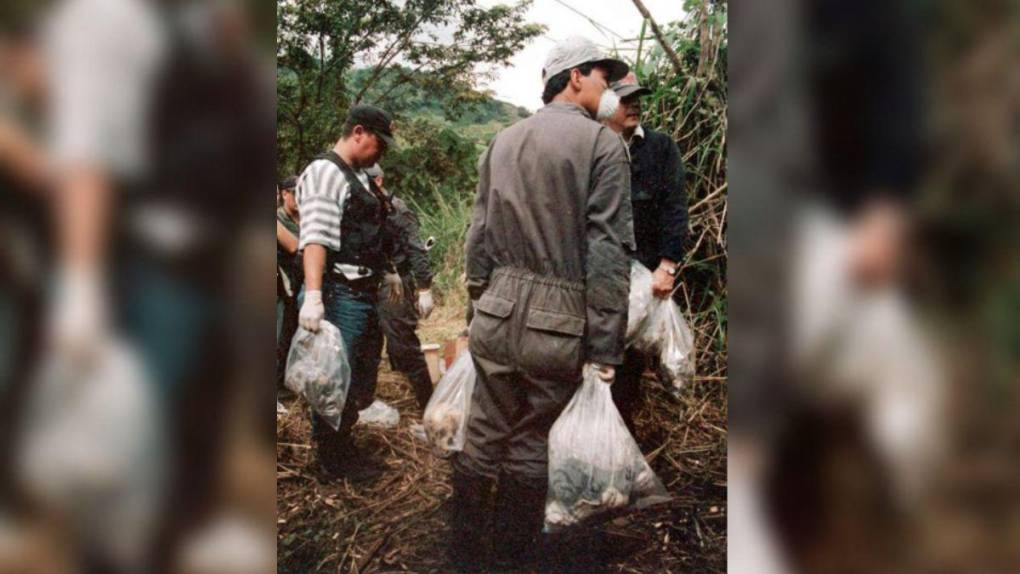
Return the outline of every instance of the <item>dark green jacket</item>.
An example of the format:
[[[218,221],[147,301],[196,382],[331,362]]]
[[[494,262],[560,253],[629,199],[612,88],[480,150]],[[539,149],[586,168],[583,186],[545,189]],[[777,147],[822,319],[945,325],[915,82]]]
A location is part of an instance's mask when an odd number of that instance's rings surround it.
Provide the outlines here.
[[[394,252],[391,259],[401,277],[413,279],[415,287],[422,290],[428,288],[432,285],[433,276],[427,252],[419,234],[419,225],[418,218],[402,199],[392,196],[391,201],[393,210],[388,217],[387,222],[389,233],[394,239]]]

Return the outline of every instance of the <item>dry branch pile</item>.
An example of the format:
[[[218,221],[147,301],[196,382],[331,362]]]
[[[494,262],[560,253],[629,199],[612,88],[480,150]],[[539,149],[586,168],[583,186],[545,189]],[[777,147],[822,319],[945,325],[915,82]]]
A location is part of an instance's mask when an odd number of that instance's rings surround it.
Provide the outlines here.
[[[385,468],[379,479],[353,484],[344,479],[331,479],[318,468],[310,442],[310,428],[302,402],[288,402],[289,413],[277,418],[278,566],[279,572],[449,572],[444,553],[448,524],[447,500],[451,494],[449,462],[432,455],[429,445],[412,437],[409,426],[421,420],[407,381],[386,369],[380,376],[378,397],[401,411],[401,422],[396,429],[380,429],[358,425],[355,430],[356,441],[370,464]],[[651,465],[675,499],[664,506],[631,513],[567,534],[557,560],[564,572],[725,572],[726,493],[724,385],[716,380],[701,380],[686,391],[680,403],[671,402],[650,377],[644,382],[649,395],[638,419],[638,441]]]

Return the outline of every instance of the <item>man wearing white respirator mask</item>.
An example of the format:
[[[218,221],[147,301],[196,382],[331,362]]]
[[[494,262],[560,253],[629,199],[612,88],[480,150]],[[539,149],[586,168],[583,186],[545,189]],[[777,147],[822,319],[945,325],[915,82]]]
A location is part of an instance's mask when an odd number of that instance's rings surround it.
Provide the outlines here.
[[[614,89],[608,89],[603,91],[599,101],[599,105],[596,116],[596,119],[601,122],[606,121],[613,117],[617,112],[621,103],[621,99]]]
[[[474,571],[485,562],[486,523],[501,525],[496,570],[517,569],[537,557],[536,546],[543,523],[548,477],[548,436],[551,427],[581,382],[583,364],[590,364],[608,384],[613,380],[615,366],[623,362],[631,256],[634,246],[630,198],[630,166],[623,139],[595,118],[615,111],[618,101],[609,84],[627,74],[628,65],[604,55],[591,40],[570,37],[552,48],[543,70],[545,108],[499,133],[480,159],[478,191],[466,244],[466,277],[475,312],[471,323],[469,348],[478,373],[467,424],[464,450],[455,456],[451,559],[459,571]]]
[[[678,146],[670,135],[643,126],[641,122],[642,107],[640,98],[650,93],[650,89],[640,86],[634,72],[611,85],[619,103],[615,113],[601,120],[625,139],[631,157],[631,196],[636,246],[635,258],[653,273],[652,294],[661,300],[676,296],[676,280],[684,253],[684,246],[688,225],[688,211],[684,180],[685,174]],[[643,354],[632,349],[627,351],[624,363],[617,373],[617,379],[612,389],[614,400],[631,433],[635,434],[634,417],[643,400],[640,382],[646,366],[646,359]]]

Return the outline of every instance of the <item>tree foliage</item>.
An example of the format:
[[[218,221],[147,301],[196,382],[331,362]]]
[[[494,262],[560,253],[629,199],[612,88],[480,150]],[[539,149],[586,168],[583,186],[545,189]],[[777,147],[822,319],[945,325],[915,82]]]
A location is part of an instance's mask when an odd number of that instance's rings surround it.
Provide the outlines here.
[[[385,101],[386,110],[406,118],[428,117],[444,121],[461,128],[494,121],[507,125],[530,115],[529,111],[495,99],[486,91],[473,91],[463,96],[467,103],[453,107],[435,90],[421,87],[429,78],[417,78],[413,81],[402,81],[402,78],[423,74],[402,66],[390,71],[379,78],[374,90],[389,94]],[[359,91],[372,76],[372,70],[367,68],[353,70],[349,77],[348,84],[352,90]]]
[[[471,0],[280,0],[277,7],[278,174],[292,173],[334,141],[347,110],[354,103],[373,103],[387,109],[409,85],[428,92],[447,110],[455,112],[485,99],[475,88],[478,80],[488,76],[496,65],[508,65],[510,57],[541,32],[543,27],[523,21],[529,2],[485,8]],[[353,81],[354,70],[363,69],[357,82]],[[398,127],[404,118],[398,113]]]

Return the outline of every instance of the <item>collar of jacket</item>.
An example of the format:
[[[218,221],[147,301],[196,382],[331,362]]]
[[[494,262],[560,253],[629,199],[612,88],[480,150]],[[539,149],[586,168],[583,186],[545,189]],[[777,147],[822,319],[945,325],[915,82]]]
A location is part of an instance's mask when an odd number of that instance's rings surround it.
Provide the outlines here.
[[[639,139],[645,139],[645,131],[640,123],[635,129],[631,137],[627,142],[629,144],[633,144]]]
[[[553,112],[557,113],[575,113],[580,114],[592,120],[590,113],[578,104],[570,102],[552,102],[546,105],[537,111],[541,113]]]
[[[647,141],[647,131],[640,125],[636,129],[630,140],[623,139],[629,151],[636,152],[637,150],[643,148]]]

